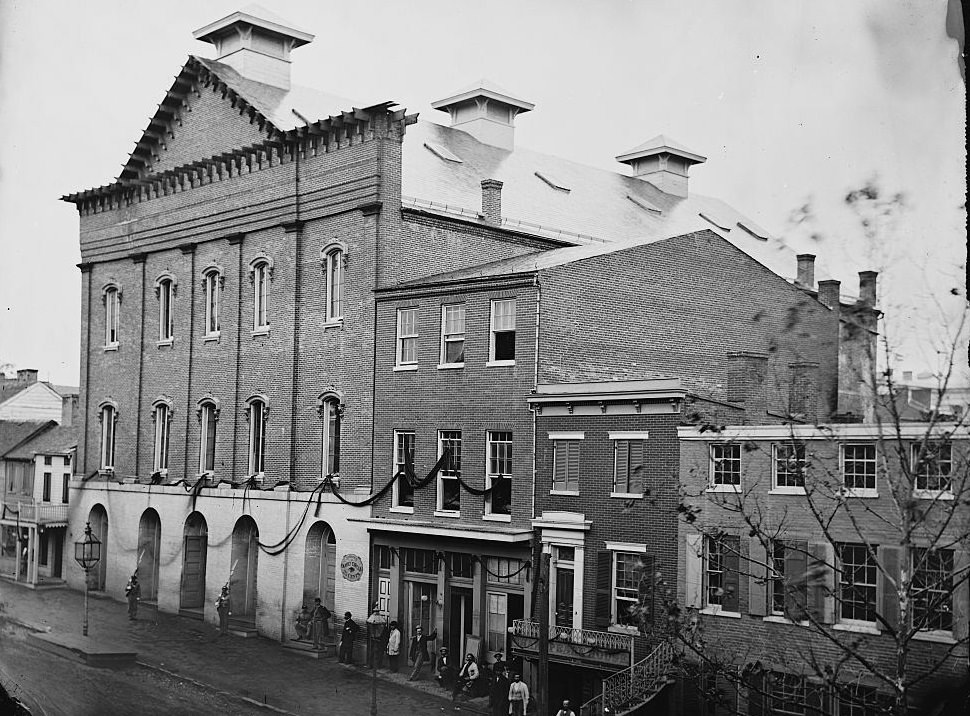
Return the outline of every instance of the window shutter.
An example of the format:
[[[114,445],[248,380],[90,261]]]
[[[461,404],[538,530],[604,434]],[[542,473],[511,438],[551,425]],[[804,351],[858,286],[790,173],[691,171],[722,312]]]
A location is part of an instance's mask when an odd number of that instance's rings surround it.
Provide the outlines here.
[[[640,440],[630,441],[629,482],[629,491],[632,493],[642,493],[644,489],[644,480],[645,476],[644,461],[644,441]]]
[[[640,607],[641,624],[648,623],[652,623],[654,619],[654,591],[655,559],[653,555],[645,554],[641,556],[642,566],[639,570],[638,579],[638,599]]]
[[[807,600],[807,593],[808,543],[804,540],[785,542],[785,556],[784,560],[785,580],[785,615],[793,621],[801,621],[806,618]]]
[[[747,696],[748,708],[747,713],[751,716],[762,716],[765,712],[765,690],[767,686],[767,680],[762,672],[752,672],[744,679],[747,686]]]
[[[970,577],[968,577],[968,569],[970,569],[970,555],[967,551],[958,549],[954,553],[953,565],[955,585],[952,594],[953,616],[953,637],[958,640],[966,640],[970,631],[970,592]]]
[[[807,610],[815,621],[824,624],[829,624],[835,622],[835,587],[836,573],[834,567],[835,561],[833,544],[826,542],[810,542],[807,546],[810,557],[807,561],[807,569],[805,573],[806,603]]]
[[[767,556],[767,551],[759,538],[750,538],[749,543],[749,571],[748,602],[748,613],[755,616],[766,616]]]
[[[578,490],[579,467],[580,445],[579,441],[574,440],[568,442],[568,454],[567,477],[567,483],[566,488],[572,490]]]
[[[733,612],[739,612],[740,593],[739,595],[740,579],[739,571],[740,563],[739,549],[740,545],[740,538],[735,536],[723,537],[724,549],[724,586],[725,594],[722,602],[724,611]]]
[[[878,546],[877,551],[877,560],[882,569],[879,572],[877,582],[877,600],[876,607],[879,613],[891,629],[899,629],[899,598],[896,585],[898,585],[904,552],[903,548],[896,546]],[[886,625],[877,624],[881,629]]]
[[[565,489],[567,454],[567,443],[557,441],[554,445],[553,487],[553,489]]]
[[[629,488],[628,482],[630,477],[629,473],[630,453],[630,442],[626,440],[614,440],[614,446],[615,460],[614,491],[620,493],[628,492]]]
[[[597,570],[595,616],[595,624],[599,627],[607,627],[611,624],[612,609],[613,553],[608,550],[600,550],[597,554]]]
[[[826,684],[809,681],[806,685],[806,705],[808,714],[817,714],[821,715],[830,713],[829,708],[829,691]]]
[[[703,552],[703,535],[698,533],[685,535],[685,606],[699,609],[704,606],[702,596]]]

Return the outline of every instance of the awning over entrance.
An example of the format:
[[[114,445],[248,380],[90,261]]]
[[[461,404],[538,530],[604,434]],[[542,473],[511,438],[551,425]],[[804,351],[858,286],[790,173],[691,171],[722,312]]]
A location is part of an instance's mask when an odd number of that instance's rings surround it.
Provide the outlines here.
[[[475,529],[471,528],[466,524],[457,524],[453,527],[436,522],[412,520],[396,520],[380,518],[360,518],[347,521],[366,523],[369,532],[390,532],[399,534],[403,533],[428,536],[450,537],[508,543],[514,543],[528,541],[532,536],[532,531],[528,529],[505,528]]]

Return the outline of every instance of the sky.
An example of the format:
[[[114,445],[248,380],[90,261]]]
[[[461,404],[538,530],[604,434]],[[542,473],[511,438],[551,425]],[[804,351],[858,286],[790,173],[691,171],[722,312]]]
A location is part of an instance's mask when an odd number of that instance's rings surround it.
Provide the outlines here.
[[[626,171],[613,157],[662,132],[709,160],[691,169],[691,191],[721,197],[799,251],[818,254],[819,272],[842,281],[843,294],[858,294],[858,270],[877,269],[893,364],[904,370],[940,370],[946,344],[965,310],[966,221],[965,84],[958,63],[960,45],[946,33],[947,0],[791,0],[490,0],[483,2],[444,0],[375,0],[367,4],[297,0],[261,0],[264,7],[317,37],[293,53],[293,82],[362,101],[391,100],[433,122],[448,123],[430,104],[484,77],[537,106],[517,119],[516,144],[601,168]],[[176,0],[160,4],[143,0],[0,0],[0,366],[39,369],[41,379],[72,386],[79,384],[80,286],[77,212],[59,196],[112,182],[189,53],[213,58],[213,46],[193,40],[191,32],[250,3]],[[904,199],[867,207],[869,230],[843,200],[847,193],[870,182],[878,186],[883,197]],[[967,366],[963,347],[958,367]]]

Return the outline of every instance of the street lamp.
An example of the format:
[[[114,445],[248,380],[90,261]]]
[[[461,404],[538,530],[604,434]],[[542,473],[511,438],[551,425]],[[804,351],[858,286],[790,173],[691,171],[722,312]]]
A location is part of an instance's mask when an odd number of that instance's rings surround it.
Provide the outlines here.
[[[75,559],[85,572],[84,597],[83,636],[88,636],[88,581],[89,571],[97,565],[101,558],[101,542],[92,532],[89,521],[84,529],[84,540],[75,542]]]

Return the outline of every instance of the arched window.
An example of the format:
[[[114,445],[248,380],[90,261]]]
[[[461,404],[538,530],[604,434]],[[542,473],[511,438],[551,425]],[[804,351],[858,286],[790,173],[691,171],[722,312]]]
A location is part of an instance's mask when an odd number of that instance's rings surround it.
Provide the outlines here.
[[[159,323],[158,342],[163,343],[171,343],[174,336],[174,324],[173,303],[176,285],[172,276],[166,274],[159,277],[156,281],[155,289],[158,299]]]
[[[117,407],[112,403],[105,402],[100,407],[99,419],[101,423],[101,470],[114,470],[115,462],[116,423],[118,418]]]
[[[249,438],[249,475],[263,475],[265,467],[266,429],[266,421],[268,417],[268,405],[263,397],[255,397],[248,400]]]
[[[343,315],[346,250],[342,243],[335,243],[325,247],[322,253],[326,285],[326,322],[336,322],[342,320]]]
[[[203,288],[205,304],[205,323],[204,336],[209,337],[219,336],[220,331],[220,312],[221,292],[223,281],[221,272],[216,266],[206,269],[203,275]]]
[[[343,408],[337,395],[325,395],[321,398],[319,411],[322,419],[322,472],[324,476],[339,473],[340,457],[340,426]]]
[[[153,472],[167,473],[169,465],[169,451],[170,427],[172,416],[170,401],[164,398],[159,398],[153,405],[154,434],[155,432],[154,447]]]
[[[269,286],[272,273],[272,264],[267,257],[259,257],[251,262],[251,275],[254,291],[254,320],[253,327],[254,331],[265,331],[269,329],[270,322],[269,313]]]
[[[105,287],[103,291],[103,297],[105,309],[105,347],[116,348],[119,343],[121,294],[118,286],[112,284]]]
[[[214,472],[215,466],[216,433],[219,410],[217,403],[212,399],[204,399],[199,402],[200,438],[199,465],[199,474],[203,475]]]

